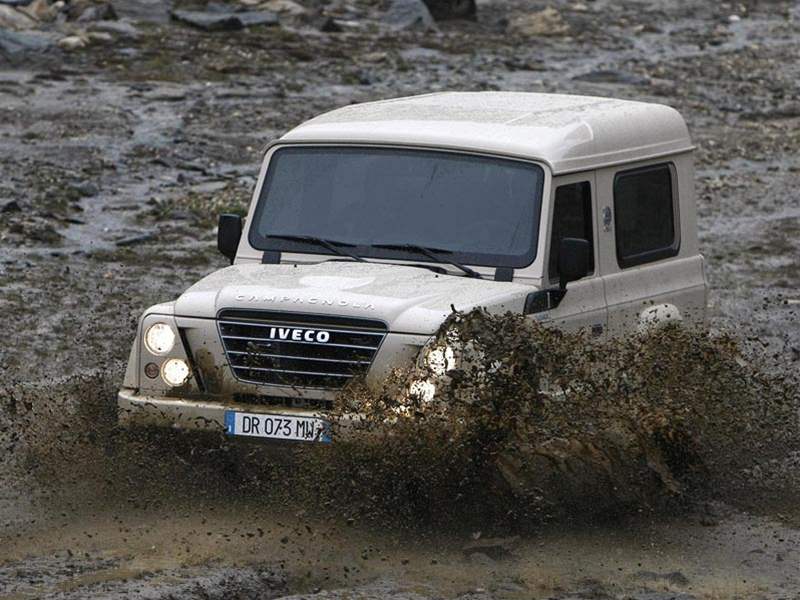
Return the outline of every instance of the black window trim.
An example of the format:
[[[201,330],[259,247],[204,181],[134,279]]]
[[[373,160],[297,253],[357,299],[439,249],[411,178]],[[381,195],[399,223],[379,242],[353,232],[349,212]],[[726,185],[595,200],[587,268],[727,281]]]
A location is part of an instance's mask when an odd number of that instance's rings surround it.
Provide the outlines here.
[[[550,208],[549,224],[547,239],[547,262],[542,266],[547,273],[546,278],[551,285],[559,281],[558,276],[554,277],[550,274],[549,265],[552,246],[553,222],[555,214],[556,193],[561,187],[585,183],[589,185],[590,217],[593,238],[592,242],[593,264],[592,271],[585,276],[582,280],[595,276],[598,271],[598,235],[595,202],[595,171],[585,171],[583,172],[573,173],[562,176],[566,181],[559,181],[560,177],[554,177],[551,184],[551,190],[552,202]]]
[[[614,175],[612,187],[612,197],[614,216],[614,224],[615,252],[618,266],[621,270],[650,263],[676,256],[680,252],[681,234],[677,172],[674,162],[669,161],[650,164],[634,168],[617,171]],[[619,222],[616,198],[617,183],[619,178],[651,170],[659,169],[667,166],[670,173],[670,182],[673,212],[673,241],[671,245],[626,257],[620,256],[620,248],[617,224]]]

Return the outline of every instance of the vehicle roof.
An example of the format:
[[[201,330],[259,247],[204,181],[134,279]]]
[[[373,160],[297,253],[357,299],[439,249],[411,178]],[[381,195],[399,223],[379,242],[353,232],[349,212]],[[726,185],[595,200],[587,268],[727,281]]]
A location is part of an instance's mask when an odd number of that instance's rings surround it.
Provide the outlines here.
[[[443,92],[346,106],[318,116],[300,125],[283,136],[279,142],[408,145],[485,152],[539,160],[549,165],[554,173],[570,172],[693,150],[686,123],[677,111],[665,105],[598,97],[556,94],[509,92]]]

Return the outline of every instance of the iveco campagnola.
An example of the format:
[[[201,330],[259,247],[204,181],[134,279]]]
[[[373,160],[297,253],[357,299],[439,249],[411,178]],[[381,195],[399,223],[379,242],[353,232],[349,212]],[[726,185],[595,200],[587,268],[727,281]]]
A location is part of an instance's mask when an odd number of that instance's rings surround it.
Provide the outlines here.
[[[599,336],[625,334],[662,321],[705,321],[707,285],[697,239],[692,144],[685,122],[676,110],[663,105],[585,96],[491,92],[483,93],[440,93],[348,106],[311,119],[268,146],[247,216],[220,215],[217,246],[232,264],[205,277],[173,301],[149,307],[141,318],[118,400],[120,422],[225,430],[229,435],[289,440],[331,441],[323,415],[343,386],[357,376],[375,386],[392,370],[427,360],[441,373],[447,370],[447,348],[432,348],[431,337],[452,310],[514,311],[546,324]],[[435,382],[429,382],[423,393],[435,395]]]

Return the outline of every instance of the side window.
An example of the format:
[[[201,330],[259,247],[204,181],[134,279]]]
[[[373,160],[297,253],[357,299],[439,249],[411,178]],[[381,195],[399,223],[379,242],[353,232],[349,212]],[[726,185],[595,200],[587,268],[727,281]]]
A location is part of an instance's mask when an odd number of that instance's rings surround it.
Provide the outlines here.
[[[590,260],[591,270],[594,270],[594,256],[593,223],[591,201],[591,187],[588,181],[559,186],[556,190],[553,215],[548,273],[551,280],[558,278],[558,252],[562,238],[582,238],[589,241],[591,251]]]
[[[617,257],[620,267],[625,268],[674,256],[678,251],[678,242],[675,224],[676,220],[675,199],[673,191],[672,171],[669,165],[662,164],[617,173],[614,180],[614,207]]]

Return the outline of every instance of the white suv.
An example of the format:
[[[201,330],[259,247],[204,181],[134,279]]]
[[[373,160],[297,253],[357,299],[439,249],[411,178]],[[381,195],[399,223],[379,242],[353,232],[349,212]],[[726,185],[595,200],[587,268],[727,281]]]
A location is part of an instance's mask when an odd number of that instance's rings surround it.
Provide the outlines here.
[[[322,413],[351,378],[363,375],[368,383],[380,383],[393,368],[411,365],[449,313],[482,307],[491,312],[518,312],[565,329],[585,328],[595,336],[616,335],[665,321],[704,322],[707,292],[703,259],[698,250],[691,141],[684,121],[674,109],[661,105],[593,97],[520,93],[441,93],[343,107],[313,119],[268,146],[247,218],[220,216],[218,246],[233,264],[202,279],[174,301],[150,307],[142,316],[118,401],[122,423],[155,423],[194,428],[224,428],[229,434],[293,440],[330,440]]]

